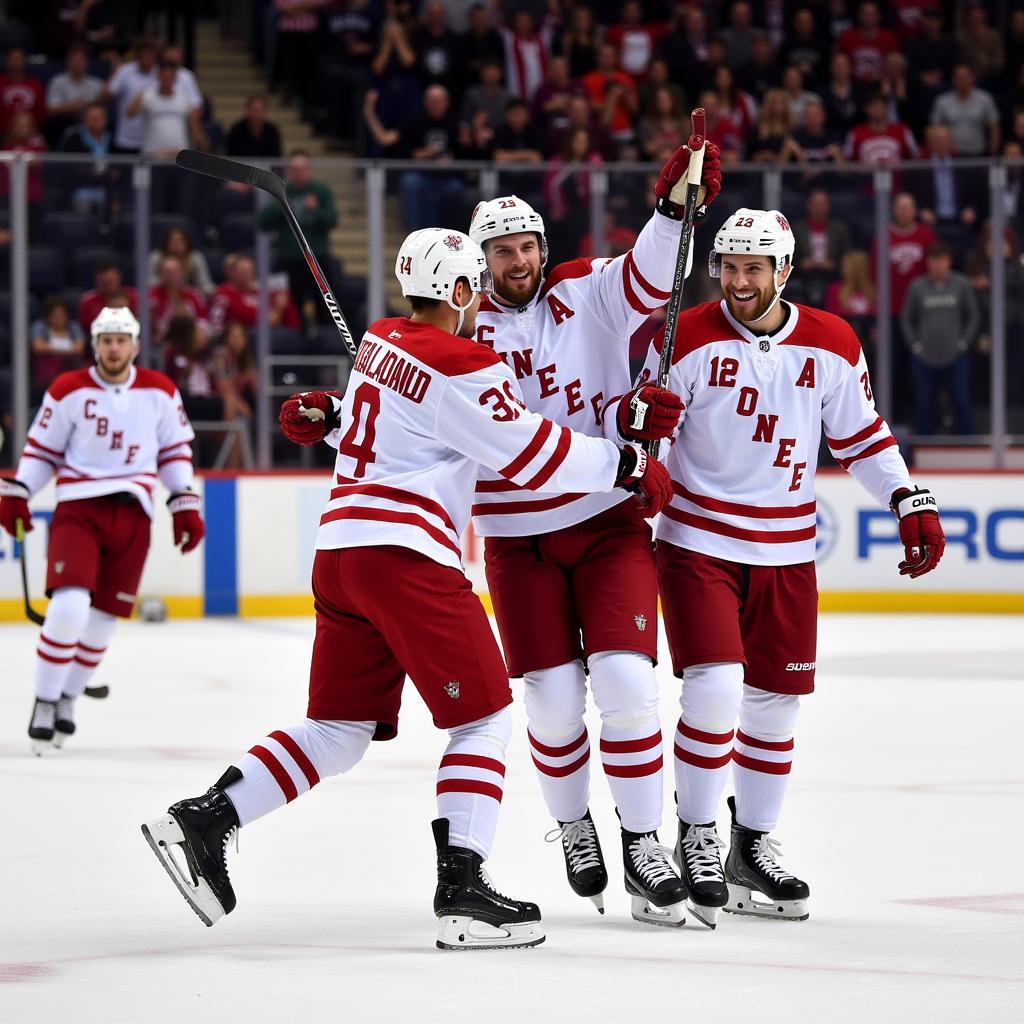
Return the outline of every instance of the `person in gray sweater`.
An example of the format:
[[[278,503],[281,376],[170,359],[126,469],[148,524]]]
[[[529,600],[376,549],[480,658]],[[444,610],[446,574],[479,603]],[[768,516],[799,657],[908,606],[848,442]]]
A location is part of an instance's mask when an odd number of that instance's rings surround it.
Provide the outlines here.
[[[918,435],[934,434],[936,402],[940,388],[946,387],[952,404],[957,434],[970,434],[974,432],[970,395],[969,348],[978,330],[980,319],[976,298],[966,276],[952,271],[952,252],[945,244],[935,243],[926,250],[927,273],[911,283],[900,316],[903,337],[911,353],[911,366],[917,407],[916,428]]]

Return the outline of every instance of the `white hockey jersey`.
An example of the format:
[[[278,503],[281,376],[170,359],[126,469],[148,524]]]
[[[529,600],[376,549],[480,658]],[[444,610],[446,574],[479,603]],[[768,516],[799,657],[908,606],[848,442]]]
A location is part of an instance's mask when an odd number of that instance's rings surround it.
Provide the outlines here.
[[[50,386],[30,428],[15,476],[35,495],[55,473],[57,503],[123,492],[134,494],[149,517],[153,516],[153,491],[158,478],[172,494],[192,487],[193,478],[191,441],[195,437],[174,383],[161,372],[133,367],[125,384],[106,383],[93,367],[60,374]]]
[[[669,386],[686,404],[681,426],[666,460],[675,492],[672,503],[662,512],[656,533],[657,540],[744,564],[783,565],[815,560],[816,510],[814,478],[822,428],[836,460],[885,508],[896,489],[911,486],[908,470],[889,427],[875,410],[867,368],[860,344],[850,325],[836,316],[789,302],[789,318],[770,339],[753,334],[731,316],[724,300],[694,307],[680,316]],[[657,337],[640,379],[655,377],[662,338]]]
[[[490,348],[405,318],[391,318],[374,322],[363,337],[341,406],[340,425],[325,438],[338,452],[335,486],[320,521],[317,549],[394,545],[410,548],[446,565],[462,569],[460,539],[468,521],[478,472],[485,465],[500,479],[530,491],[612,491],[618,468],[619,448],[608,440],[578,435],[525,408],[516,377]]]
[[[562,264],[550,271],[532,302],[516,310],[486,299],[477,315],[477,341],[492,347],[520,382],[527,408],[575,431],[593,436],[617,436],[613,429],[604,429],[604,414],[610,403],[630,390],[629,337],[669,296],[681,229],[680,223],[655,213],[642,230],[632,251],[613,259],[584,258]],[[475,532],[482,536],[526,536],[549,532],[583,522],[627,499],[627,493],[560,494],[550,487],[537,494],[525,494],[515,484],[492,473],[481,472],[473,511]]]

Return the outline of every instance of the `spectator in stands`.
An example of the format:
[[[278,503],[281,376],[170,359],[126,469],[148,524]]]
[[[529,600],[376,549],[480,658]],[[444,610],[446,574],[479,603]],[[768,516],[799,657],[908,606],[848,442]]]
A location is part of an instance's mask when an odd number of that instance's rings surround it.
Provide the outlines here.
[[[373,105],[375,114],[390,128],[398,124],[422,102],[422,91],[415,71],[417,59],[411,44],[407,27],[393,14],[389,14],[382,23],[378,49],[371,62],[375,97]],[[382,148],[375,144],[372,135],[367,139],[368,151],[379,156]],[[363,120],[367,101],[369,91],[364,96]]]
[[[588,131],[593,149],[600,154],[603,160],[607,162],[615,160],[617,156],[617,147],[611,137],[597,118],[593,115],[589,100],[583,95],[571,97],[567,106],[567,124],[565,128],[551,132],[546,152],[548,156],[557,155],[561,150],[569,132],[580,127]]]
[[[839,51],[832,56],[829,67],[829,79],[822,93],[829,127],[845,138],[848,133],[859,121],[863,97],[863,91],[853,78],[853,63],[848,54]]]
[[[481,74],[484,63],[488,61],[496,61],[504,69],[504,45],[501,37],[491,23],[489,11],[484,4],[479,2],[473,4],[469,12],[469,28],[459,39],[459,65],[464,71],[462,85],[463,89],[481,79]]]
[[[799,7],[793,14],[792,26],[786,42],[787,58],[790,64],[799,68],[804,76],[805,82],[812,87],[823,86],[828,77],[827,47],[818,30],[813,11],[807,7]]]
[[[184,65],[183,48],[173,42],[164,45],[159,51],[158,63],[172,64],[176,68],[176,72],[174,85],[176,90],[183,93],[193,108],[199,108],[201,117],[204,104],[202,93],[195,75],[192,70]]]
[[[66,70],[53,77],[47,85],[45,95],[46,118],[44,132],[50,145],[58,146],[65,130],[79,122],[87,106],[100,98],[103,91],[103,82],[98,78],[88,74],[88,49],[83,43],[75,43],[68,49],[66,57]]]
[[[531,122],[529,105],[522,98],[511,98],[507,103],[504,120],[495,133],[493,144],[493,157],[495,164],[537,164],[542,162],[543,137],[539,128]]]
[[[902,309],[901,320],[903,339],[910,352],[917,412],[916,430],[919,435],[933,435],[936,425],[936,400],[941,387],[947,388],[953,408],[956,432],[965,435],[973,434],[974,430],[970,398],[970,374],[969,349],[977,333],[980,321],[976,299],[967,278],[952,270],[952,252],[943,242],[930,245],[926,253],[927,273],[917,278],[910,286]]]
[[[642,155],[645,159],[654,160],[662,150],[669,149],[674,152],[680,145],[685,145],[689,135],[690,125],[689,119],[684,115],[681,103],[676,93],[668,85],[663,85],[654,90],[650,108],[638,123],[637,140]]]
[[[804,77],[800,69],[793,65],[789,65],[783,73],[782,86],[789,107],[790,121],[793,126],[802,123],[805,109],[809,103],[819,101],[817,94],[811,92],[804,88]]]
[[[920,92],[922,105],[927,109],[938,95],[946,88],[951,80],[954,66],[961,60],[960,48],[955,39],[944,31],[944,14],[942,6],[937,1],[926,4],[922,13],[921,34],[906,43],[905,50],[912,79]]]
[[[377,5],[368,0],[332,0],[323,13],[319,38],[320,52],[316,59],[315,103],[328,133],[337,138],[354,142],[359,153],[365,151],[365,126],[361,115],[363,96],[372,83],[371,61],[376,53],[383,15]]]
[[[989,92],[976,88],[974,73],[969,65],[961,63],[955,66],[952,79],[953,89],[939,96],[932,110],[931,118],[932,124],[946,124],[950,129],[954,148],[960,156],[981,156],[998,152],[1000,143],[1000,118],[994,99]]]
[[[713,142],[719,147],[722,163],[736,163],[743,158],[745,139],[728,111],[722,107],[717,93],[709,90],[700,95],[698,105],[706,110],[708,140]]]
[[[40,401],[45,390],[59,373],[79,367],[82,363],[85,350],[85,335],[80,325],[73,321],[66,301],[58,296],[49,296],[44,300],[41,318],[32,324],[30,330],[31,366],[31,399],[34,404]]]
[[[266,119],[266,97],[259,95],[253,95],[248,98],[246,105],[246,116],[240,119],[231,126],[226,140],[225,151],[230,156],[245,158],[269,158],[280,157],[282,153],[280,132],[276,124]]]
[[[714,90],[717,94],[719,108],[733,123],[741,138],[747,138],[756,123],[757,115],[757,106],[752,97],[737,85],[731,68],[722,66],[717,69],[714,78]]]
[[[225,404],[213,363],[208,333],[196,320],[186,314],[172,317],[165,333],[164,359],[164,371],[172,380],[180,393],[185,412],[191,421],[221,421],[227,418]],[[208,444],[203,437],[199,442],[201,464],[209,464]]]
[[[1024,7],[1018,6],[1011,10],[1005,40],[1005,51],[1004,74],[1001,84],[1004,89],[1011,89],[1019,84],[1020,72],[1024,67]]]
[[[568,27],[561,39],[561,53],[568,62],[569,76],[576,81],[597,68],[597,52],[600,41],[598,28],[595,22],[592,8],[577,3],[572,9]]]
[[[840,278],[829,285],[826,295],[825,310],[838,316],[850,323],[865,349],[873,339],[876,307],[875,287],[867,252],[860,249],[848,249],[843,256],[840,265]]]
[[[70,6],[78,8],[73,15],[74,32],[96,50],[119,47],[123,40],[122,33],[127,23],[132,5],[118,0],[82,0],[80,4]]]
[[[145,122],[140,112],[129,114],[128,108],[141,93],[157,84],[158,75],[156,62],[157,50],[155,43],[147,39],[140,39],[135,46],[135,59],[120,66],[107,82],[103,98],[116,102],[114,143],[115,151],[121,153],[139,153],[142,149],[145,131]]]
[[[176,316],[186,315],[202,325],[206,322],[207,307],[203,293],[186,285],[184,267],[180,260],[173,256],[165,256],[160,259],[158,283],[150,287],[148,296],[150,309],[152,336],[158,344],[162,344],[171,319]]]
[[[907,123],[913,130],[922,128],[925,119],[918,100],[918,95],[907,77],[907,60],[901,52],[894,52],[886,55],[883,62],[883,74],[877,89],[887,101],[889,121]]]
[[[272,0],[276,14],[274,59],[271,77],[273,89],[281,89],[285,103],[289,103],[296,97],[301,104],[308,100],[313,69],[310,54],[318,29],[318,13],[327,0]]]
[[[787,93],[781,89],[771,89],[765,95],[754,125],[748,135],[746,142],[747,159],[756,163],[779,163],[792,127],[791,107]]]
[[[979,221],[979,210],[984,211],[987,206],[987,175],[984,169],[953,167],[954,150],[951,132],[947,126],[933,123],[926,130],[927,158],[931,166],[928,170],[915,172],[910,177],[911,187],[919,202],[921,220],[934,228],[946,243],[961,249],[965,248],[972,230]]]
[[[844,156],[851,161],[877,166],[916,158],[919,151],[912,132],[904,123],[888,121],[888,103],[880,93],[873,93],[865,103],[866,122],[855,126],[847,136],[844,147]]]
[[[412,36],[412,45],[417,54],[417,69],[421,84],[425,88],[432,84],[443,85],[451,94],[461,83],[461,76],[457,71],[459,62],[458,53],[459,38],[449,29],[445,7],[439,0],[430,0],[421,7],[421,23]]]
[[[503,63],[491,57],[482,62],[480,70],[480,81],[468,89],[464,96],[460,113],[460,141],[463,148],[479,156],[491,152],[495,130],[502,123],[509,96],[502,83]]]
[[[738,0],[731,5],[728,14],[728,25],[717,33],[718,37],[726,46],[725,60],[732,69],[742,67],[750,59],[754,38],[757,31],[754,26],[752,6],[745,0]]]
[[[297,150],[290,156],[286,171],[286,193],[289,204],[305,235],[310,248],[322,266],[330,260],[329,232],[339,223],[333,195],[328,185],[314,178],[308,153]],[[307,325],[324,320],[327,315],[319,290],[296,240],[288,226],[279,203],[268,203],[257,213],[257,224],[261,230],[275,232],[274,247],[275,261],[287,275],[291,294],[298,305],[303,320]]]
[[[94,161],[62,167],[63,179],[71,190],[70,198],[75,211],[99,213],[104,216],[118,212],[121,206],[121,199],[117,189],[124,180],[124,167],[109,164],[105,159],[112,151],[112,136],[109,130],[107,108],[102,102],[92,102],[83,111],[81,122],[68,128],[60,142],[60,150],[67,153],[88,154],[94,157]]]
[[[829,193],[824,189],[815,187],[808,195],[806,205],[806,217],[793,225],[794,238],[801,256],[801,274],[799,280],[805,303],[818,308],[824,305],[829,285],[836,279],[842,259],[851,246],[849,233],[842,221],[831,217]]]
[[[828,10],[826,14],[830,40],[835,46],[846,31],[854,27],[854,22],[850,14],[848,0],[824,0]]]
[[[551,50],[550,30],[546,27],[538,29],[534,16],[527,10],[515,9],[511,16],[508,27],[501,29],[505,50],[505,79],[510,95],[523,97],[530,103],[545,79]]]
[[[801,186],[806,187],[821,176],[821,165],[839,165],[843,163],[842,140],[838,133],[827,126],[824,106],[820,98],[814,97],[806,106],[801,124],[792,131],[780,155],[782,162],[791,160],[801,164],[806,169],[801,178]]]
[[[1006,222],[1018,233],[1024,233],[1024,148],[1018,141],[1009,141],[1004,144],[1002,152],[1006,173],[1006,179],[997,201],[1001,201]]]
[[[621,146],[632,142],[634,135],[634,119],[637,113],[638,103],[636,88],[630,76],[617,68],[617,49],[609,43],[603,43],[599,46],[597,69],[583,76],[581,83],[595,115],[614,141]]]
[[[20,47],[12,47],[6,52],[4,73],[0,77],[0,136],[6,135],[10,131],[12,121],[16,114],[23,112],[29,113],[36,124],[40,123],[45,113],[45,97],[43,83],[36,77],[27,73],[27,57],[24,49]]]
[[[544,176],[543,189],[546,215],[551,224],[548,235],[551,252],[550,261],[553,265],[575,257],[581,239],[589,228],[590,216],[591,175],[586,172],[574,171],[564,166],[571,164],[590,164],[596,167],[602,164],[601,156],[593,149],[589,133],[585,128],[573,128],[567,134],[561,151],[554,159]]]
[[[884,58],[887,53],[900,51],[900,44],[896,34],[882,26],[879,5],[871,0],[866,0],[857,7],[856,26],[849,29],[839,37],[838,48],[849,55],[853,62],[853,75],[855,80],[866,85],[876,85],[882,76]]]
[[[251,257],[239,254],[229,254],[224,261],[224,272],[227,280],[215,289],[210,303],[208,316],[211,334],[216,335],[222,332],[228,320],[237,320],[250,330],[255,329],[258,320],[261,285],[256,281],[255,264]],[[270,327],[283,327],[298,330],[302,324],[294,302],[287,289],[272,290],[268,296],[269,322]]]
[[[695,96],[700,90],[699,70],[705,57],[708,37],[706,16],[701,8],[678,4],[673,7],[665,34],[660,42],[657,53],[668,65],[670,81],[681,86],[688,96]],[[695,32],[692,38],[688,28],[691,18],[695,18],[694,24]],[[701,51],[698,58],[697,49]]]
[[[750,59],[739,70],[736,76],[738,82],[759,104],[769,89],[778,87],[781,81],[781,72],[769,35],[759,31],[754,38]]]
[[[639,84],[646,75],[660,39],[665,35],[665,25],[645,23],[643,5],[637,0],[626,0],[622,7],[622,22],[610,25],[606,30],[604,39],[617,48],[618,66]]]
[[[165,257],[173,257],[179,262],[183,270],[185,284],[205,296],[209,296],[214,291],[214,285],[206,258],[203,253],[194,248],[187,232],[179,227],[171,227],[166,232],[157,249],[149,254],[149,285],[159,284],[161,263]]]
[[[90,333],[92,323],[105,306],[115,305],[114,298],[123,295],[127,300],[127,307],[137,315],[138,310],[136,290],[123,284],[121,268],[117,262],[103,260],[97,263],[94,273],[94,288],[81,296],[78,308],[78,321],[86,334]]]
[[[615,258],[628,252],[635,244],[639,233],[628,226],[619,224],[614,209],[605,209],[603,217],[603,226],[604,244],[600,247],[595,241],[593,235],[589,232],[581,239],[578,250],[575,255],[582,258],[603,257]],[[663,312],[663,308],[656,312]],[[672,154],[668,153],[666,159]]]
[[[556,56],[551,59],[549,76],[534,96],[533,114],[538,126],[550,133],[564,130],[569,124],[568,109],[570,100],[575,96],[586,96],[580,84],[570,78],[568,59],[562,56]]]
[[[213,356],[215,374],[222,386],[222,392],[231,417],[251,418],[256,404],[256,397],[260,387],[259,373],[256,367],[248,331],[240,321],[231,320],[226,323]]]
[[[1004,48],[1001,33],[996,29],[988,24],[988,12],[984,3],[976,3],[968,6],[964,15],[964,26],[957,40],[964,57],[976,77],[988,88],[996,86],[1003,72],[1004,66]]]
[[[11,152],[41,153],[46,151],[46,143],[42,136],[38,133],[35,120],[32,114],[27,111],[19,111],[8,121],[8,129],[1,150]],[[28,166],[27,188],[29,207],[30,226],[34,231],[38,226],[43,212],[44,194],[42,167],[38,162]],[[7,165],[3,164],[0,168],[0,197],[8,197],[10,188]]]
[[[686,95],[682,88],[672,80],[668,62],[663,56],[656,56],[650,64],[647,76],[638,87],[638,97],[639,109],[644,116],[648,115],[653,111],[655,98],[655,94],[663,88],[667,88],[678,103],[680,110],[686,111]]]

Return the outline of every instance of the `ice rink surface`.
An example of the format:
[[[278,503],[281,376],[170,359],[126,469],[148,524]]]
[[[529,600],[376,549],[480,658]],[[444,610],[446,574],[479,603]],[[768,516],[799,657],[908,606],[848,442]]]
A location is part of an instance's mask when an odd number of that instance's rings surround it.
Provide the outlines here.
[[[825,616],[822,621],[817,694],[804,700],[789,798],[779,831],[785,864],[812,886],[811,917],[805,924],[723,917],[715,933],[690,923],[678,931],[632,923],[621,881],[617,826],[604,778],[595,765],[592,804],[612,876],[604,919],[567,889],[559,849],[542,841],[549,825],[529,758],[519,703],[492,874],[500,890],[541,904],[549,939],[537,950],[446,953],[434,949],[432,816],[435,766],[445,743],[409,687],[397,741],[373,745],[362,765],[244,830],[229,865],[240,906],[212,929],[205,929],[173,887],[139,833],[139,823],[213,783],[230,761],[270,731],[302,719],[312,623],[306,620],[194,621],[122,624],[98,678],[114,691],[108,701],[80,701],[79,732],[59,755],[32,758],[27,739],[35,629],[0,626],[0,793],[2,801],[0,932],[0,1024],[28,1022],[415,1021],[419,1022],[790,1021],[1024,1021],[1024,769],[1021,758],[1024,705],[1024,621],[1014,618]],[[670,738],[677,715],[677,685],[662,662],[663,729]],[[663,841],[675,841],[669,769]]]

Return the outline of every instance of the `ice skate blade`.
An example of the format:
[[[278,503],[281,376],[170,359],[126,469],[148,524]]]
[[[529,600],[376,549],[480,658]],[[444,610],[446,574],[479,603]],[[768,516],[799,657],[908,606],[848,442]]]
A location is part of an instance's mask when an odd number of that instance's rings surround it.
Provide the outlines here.
[[[466,915],[445,915],[438,918],[438,937],[436,943],[437,948],[445,950],[473,950],[519,948],[527,948],[539,945],[545,941],[545,935],[540,922],[494,926]]]
[[[58,750],[62,749],[67,740],[71,734],[58,731],[55,731],[52,743],[53,748]]]
[[[37,757],[41,757],[50,754],[59,749],[54,740],[34,739],[30,740],[33,754]]]
[[[599,914],[604,915],[605,911],[604,906],[603,892],[592,896],[588,897],[596,908]]]
[[[803,921],[809,918],[808,900],[772,901],[748,887],[729,883],[729,900],[724,908],[725,912],[740,915],[795,921]]]
[[[706,906],[694,903],[692,899],[687,901],[687,909],[690,915],[707,928],[714,930],[717,926],[717,922],[719,914],[721,908]]]
[[[209,927],[224,916],[224,911],[209,885],[203,878],[195,879],[187,868],[183,869],[171,851],[173,845],[184,844],[184,835],[176,820],[168,814],[141,826],[142,832],[153,851],[180,892],[200,919]]]
[[[686,903],[682,902],[664,907],[657,907],[652,904],[643,896],[631,895],[631,916],[638,922],[652,925],[677,928],[686,925],[686,919],[685,915]]]

